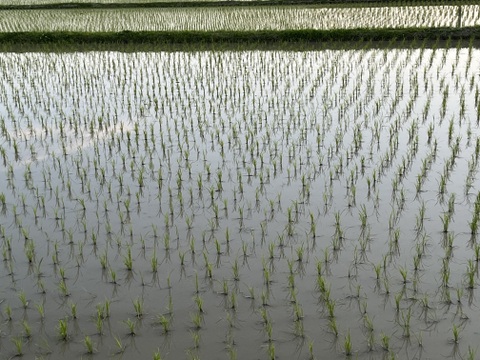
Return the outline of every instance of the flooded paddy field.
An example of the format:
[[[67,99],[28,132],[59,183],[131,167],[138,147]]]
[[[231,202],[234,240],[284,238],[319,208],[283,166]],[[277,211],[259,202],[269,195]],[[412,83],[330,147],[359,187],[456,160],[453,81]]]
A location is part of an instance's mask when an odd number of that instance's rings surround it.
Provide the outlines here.
[[[22,355],[46,359],[80,358],[229,359],[338,359],[348,357],[363,359],[475,358],[478,353],[478,285],[480,193],[478,174],[480,150],[480,50],[467,41],[445,47],[433,46],[282,51],[278,50],[117,52],[113,51],[0,53],[1,78],[0,113],[0,244],[2,255],[0,295],[0,351],[2,359]]]
[[[57,31],[78,32],[158,31],[221,31],[298,30],[312,29],[321,30],[370,28],[374,29],[424,27],[470,27],[480,25],[480,5],[408,6],[341,7],[284,5],[280,6],[245,6],[174,8],[84,9],[0,10],[0,32],[53,32]]]

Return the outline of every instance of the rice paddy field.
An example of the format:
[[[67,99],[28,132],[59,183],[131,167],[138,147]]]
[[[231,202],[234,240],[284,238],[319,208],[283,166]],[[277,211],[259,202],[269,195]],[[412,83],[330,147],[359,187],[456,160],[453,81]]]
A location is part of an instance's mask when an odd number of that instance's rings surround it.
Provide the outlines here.
[[[457,40],[405,41],[298,44],[291,48],[257,46],[222,49],[154,47],[140,51],[119,44],[117,50],[88,50],[0,51],[0,304],[0,358],[52,359],[77,358],[150,359],[478,359],[479,320],[480,120],[480,52],[476,38]],[[245,8],[87,10],[24,10],[0,11],[1,32],[66,30],[87,32],[137,30],[225,30],[243,12],[242,30],[324,27],[400,26],[402,16],[418,15],[409,26],[458,26],[457,7],[389,8],[356,8],[359,21],[354,22],[350,8],[330,8],[290,6]],[[478,26],[478,5],[462,6],[461,26]],[[399,21],[382,23],[382,16]]]
[[[65,9],[21,10],[0,10],[0,32],[52,32],[56,31],[89,32],[148,31],[244,31],[267,30],[298,30],[313,29],[317,30],[373,28],[437,27],[480,26],[480,5],[463,5],[459,14],[459,6],[411,6],[389,7],[346,7],[294,6],[217,7],[185,8],[153,8],[111,9]]]
[[[112,5],[135,4],[144,4],[163,3],[170,2],[170,0],[0,0],[0,6],[22,6],[27,7],[43,5],[67,6],[78,5],[88,5],[92,4],[99,5]],[[194,2],[198,2],[198,0],[182,0],[182,3]],[[213,2],[218,0],[202,0],[199,2]],[[251,0],[240,0],[243,2],[253,1]]]

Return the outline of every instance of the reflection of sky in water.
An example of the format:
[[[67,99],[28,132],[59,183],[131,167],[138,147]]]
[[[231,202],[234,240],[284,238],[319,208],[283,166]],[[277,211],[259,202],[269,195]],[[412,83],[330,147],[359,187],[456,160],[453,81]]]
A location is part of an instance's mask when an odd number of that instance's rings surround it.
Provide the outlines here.
[[[219,134],[219,129],[233,129],[244,144],[255,142],[275,142],[286,157],[299,151],[315,151],[317,137],[321,137],[323,157],[340,140],[345,148],[353,140],[355,128],[370,129],[375,123],[380,132],[387,133],[395,120],[406,127],[412,121],[418,121],[423,132],[430,123],[435,124],[435,134],[442,137],[452,116],[456,118],[459,101],[464,98],[466,119],[476,113],[474,97],[478,84],[472,69],[478,68],[478,51],[473,48],[466,74],[469,49],[440,49],[340,51],[328,50],[317,52],[233,52],[211,53],[206,52],[137,53],[97,52],[69,54],[1,54],[0,60],[7,71],[2,74],[5,87],[0,108],[11,137],[14,133],[9,117],[16,118],[19,130],[18,142],[24,154],[20,164],[29,162],[28,147],[32,145],[37,153],[37,161],[47,161],[52,152],[61,157],[64,147],[67,153],[93,152],[95,146],[118,146],[111,138],[123,133],[122,147],[129,132],[133,138],[135,122],[140,130],[140,135],[162,132],[163,141],[177,144],[167,149],[175,160],[182,152],[203,141],[201,137],[211,142],[220,136],[225,144],[232,141],[231,135]],[[213,170],[223,167],[217,147],[206,147],[197,154],[196,171],[200,171],[203,159],[211,162]],[[181,129],[194,129],[195,139],[184,139],[177,137]],[[288,146],[288,140],[301,138],[306,133],[305,147]],[[245,145],[235,150],[237,156],[251,160]],[[447,88],[449,92],[445,115],[441,113],[442,97]],[[2,138],[9,159],[13,159],[12,147]],[[373,136],[371,130],[363,132],[363,141],[368,142]],[[60,140],[59,121],[64,124],[65,141]],[[399,135],[401,141],[408,141],[408,133],[402,130]],[[448,152],[449,148],[441,141],[438,149]],[[47,124],[48,134],[46,138],[42,123]],[[249,127],[256,123],[253,133]],[[271,159],[264,160],[271,165]]]
[[[457,6],[360,7],[356,8],[342,7],[338,8],[328,7],[299,7],[293,6],[271,7],[246,7],[163,9],[75,10],[64,9],[60,12],[53,10],[31,11],[0,11],[0,29],[5,32],[22,31],[162,31],[173,30],[177,31],[192,30],[200,31],[211,30],[260,30],[358,28],[447,27],[456,27],[460,16],[461,26],[471,26],[480,25],[480,5],[463,5],[460,14]]]
[[[464,79],[468,49],[450,50],[425,50],[410,50],[331,51],[292,53],[279,52],[171,53],[147,53],[125,54],[120,53],[50,54],[2,54],[1,61],[8,70],[3,73],[5,87],[0,106],[4,120],[11,113],[20,125],[19,142],[34,138],[42,139],[42,122],[47,124],[49,138],[55,139],[50,146],[51,151],[59,150],[58,121],[64,121],[64,131],[71,135],[74,130],[72,119],[82,119],[83,126],[77,127],[77,136],[69,136],[65,145],[68,152],[90,146],[91,134],[96,139],[106,139],[112,132],[132,131],[134,122],[139,120],[143,128],[158,127],[157,121],[163,121],[169,128],[178,120],[199,124],[207,136],[211,136],[212,127],[227,122],[237,124],[239,133],[245,128],[241,122],[266,118],[273,128],[284,125],[288,118],[294,114],[305,119],[324,114],[336,118],[340,115],[355,115],[365,109],[367,122],[369,110],[381,108],[384,113],[393,102],[405,103],[413,81],[417,86],[418,99],[414,100],[416,112],[423,110],[428,95],[431,100],[430,111],[439,110],[442,92],[449,86],[449,113],[458,102],[463,90],[468,113],[473,113],[474,101],[468,101],[474,89],[468,87],[470,79]],[[44,158],[43,145],[34,144],[38,159]],[[472,55],[470,69],[475,67],[476,57]],[[11,123],[6,121],[6,127],[13,136]],[[353,104],[363,93],[366,99]],[[97,129],[101,120],[104,129]],[[450,76],[453,65],[456,73]],[[276,141],[283,140],[277,133]],[[25,79],[22,74],[32,74]],[[90,134],[90,123],[94,131]]]

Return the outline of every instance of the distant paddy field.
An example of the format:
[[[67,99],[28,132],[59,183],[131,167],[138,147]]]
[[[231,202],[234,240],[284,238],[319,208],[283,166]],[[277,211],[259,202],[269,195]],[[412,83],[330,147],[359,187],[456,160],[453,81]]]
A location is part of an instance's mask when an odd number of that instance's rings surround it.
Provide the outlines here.
[[[75,32],[166,31],[250,31],[267,30],[271,31],[286,30],[321,30],[366,28],[375,29],[457,27],[470,27],[480,25],[480,5],[464,5],[459,13],[458,6],[417,6],[387,7],[353,7],[293,6],[218,7],[182,8],[139,8],[117,9],[52,9],[30,10],[0,10],[0,32],[54,32],[58,31]]]

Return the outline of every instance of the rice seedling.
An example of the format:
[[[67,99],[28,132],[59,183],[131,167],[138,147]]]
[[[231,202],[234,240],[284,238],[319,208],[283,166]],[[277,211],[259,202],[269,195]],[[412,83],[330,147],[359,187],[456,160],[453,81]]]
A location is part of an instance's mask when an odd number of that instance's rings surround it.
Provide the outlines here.
[[[121,339],[117,336],[114,336],[114,339],[117,350],[116,352],[117,354],[121,354],[125,352],[126,347],[123,343]]]
[[[193,342],[193,347],[194,349],[198,349],[200,345],[201,338],[199,332],[197,331],[191,331],[191,334]]]
[[[228,345],[227,350],[229,358],[229,359],[234,360],[236,360],[238,355],[237,356],[237,351],[234,346],[230,345]]]
[[[23,349],[24,341],[22,337],[14,337],[16,338],[12,338],[12,343],[14,344],[15,350],[15,356],[20,357],[21,357],[25,354],[24,353]]]
[[[273,341],[273,326],[271,322],[269,321],[264,325],[264,329],[267,336],[267,341],[268,343],[272,343]]]
[[[374,330],[373,320],[365,313],[363,316],[364,323],[365,327],[369,332],[373,332]]]
[[[296,247],[297,261],[299,262],[303,262],[304,254],[304,249],[303,245],[301,246],[297,248]]]
[[[382,265],[380,264],[376,264],[375,266],[374,264],[374,269],[376,281],[377,280],[381,279],[380,278],[381,269]]]
[[[479,216],[475,213],[472,218],[471,222],[469,223],[470,231],[471,235],[476,235],[478,232],[478,224]]]
[[[116,271],[111,268],[109,270],[109,274],[111,279],[111,283],[113,284],[117,284],[117,280]]]
[[[144,300],[139,298],[135,298],[137,299],[133,300],[133,304],[135,312],[135,316],[138,318],[141,318],[144,314]]]
[[[207,276],[210,279],[214,278],[213,277],[213,270],[212,266],[214,266],[210,263],[208,263],[206,264]]]
[[[35,303],[35,308],[36,308],[38,313],[40,316],[40,317],[42,321],[45,317],[45,309],[43,304],[41,303],[37,303],[36,305]]]
[[[455,344],[458,344],[460,339],[460,331],[459,327],[455,324],[453,324],[452,329],[452,331],[453,339],[452,339]]]
[[[32,331],[30,326],[27,321],[28,320],[23,320],[22,323],[23,333],[23,337],[27,339],[31,338],[32,334]]]
[[[162,360],[162,358],[161,354],[159,350],[158,350],[154,352],[153,356],[153,360]]]
[[[202,328],[204,320],[202,314],[198,312],[194,313],[192,313],[190,317],[194,327],[194,329],[198,329],[197,330]]]
[[[472,289],[475,288],[476,283],[477,263],[473,263],[475,262],[471,260],[468,260],[467,273],[466,272],[467,281],[467,285],[468,289]]]
[[[23,308],[26,309],[28,308],[29,301],[27,300],[25,292],[22,290],[18,295],[18,297],[21,303]]]
[[[475,244],[474,247],[475,261],[478,262],[480,261],[480,246],[479,244]]]
[[[95,351],[93,342],[89,336],[87,334],[84,338],[84,343],[86,350],[87,354],[93,354]]]
[[[215,239],[215,243],[216,253],[217,255],[221,255],[222,254],[221,247],[221,246],[217,239]]]
[[[204,311],[203,304],[203,300],[198,294],[194,297],[194,301],[197,307],[197,309],[199,313],[203,313]],[[228,294],[228,290],[226,293]]]
[[[386,295],[390,295],[390,284],[389,279],[386,275],[383,279],[383,283],[384,291]]]
[[[190,250],[192,255],[195,254],[195,239],[192,237],[190,240]]]
[[[275,353],[275,347],[273,343],[271,341],[268,345],[267,351],[269,359],[271,360],[275,360],[276,356]]]
[[[128,335],[133,336],[134,336],[137,334],[136,329],[137,325],[135,321],[132,321],[129,317],[128,319],[124,321],[124,323],[128,330]],[[121,345],[122,344],[117,342],[117,345]],[[121,348],[120,346],[117,347]]]
[[[162,327],[162,329],[164,334],[168,334],[171,330],[171,318],[167,318],[166,316],[162,315],[161,315],[157,317],[158,324],[159,323]]]
[[[5,304],[4,310],[3,312],[5,317],[7,321],[12,321],[12,309],[10,305],[8,303],[6,306]]]
[[[328,324],[328,326],[330,330],[335,336],[336,337],[338,337],[339,333],[336,320],[335,318],[330,318]]]
[[[97,307],[97,315],[95,319],[95,323],[97,334],[101,336],[103,333],[104,319],[105,319],[104,315],[101,310],[100,311]]]
[[[352,344],[351,340],[350,331],[347,331],[347,333],[345,336],[344,342],[343,346],[345,355],[349,358],[352,354],[353,349],[352,348]]]
[[[263,274],[264,284],[268,287],[270,285],[271,281],[271,277],[269,269],[268,270],[265,266],[263,270]]]
[[[180,250],[179,254],[180,266],[185,266],[185,252],[181,252]],[[158,265],[157,263],[156,265]],[[156,270],[155,271],[156,273]]]
[[[77,319],[77,307],[76,303],[70,302],[70,305],[69,303],[71,317],[74,319]]]
[[[400,276],[401,274],[403,284],[406,284],[407,283],[407,279],[408,273],[406,268],[405,267],[401,267],[399,268]]]
[[[380,336],[381,338],[381,344],[384,351],[390,351],[390,337],[387,335],[383,333],[382,332]]]
[[[68,324],[66,319],[59,319],[58,322],[57,327],[56,327],[59,338],[64,341],[68,341],[69,339]]]
[[[327,302],[326,300],[327,311],[328,309],[328,314],[329,318],[335,318],[335,308],[336,302],[333,300],[328,300]]]
[[[401,325],[403,329],[403,336],[406,338],[410,338],[410,331],[411,325],[410,327],[411,319],[411,308],[409,308],[405,314],[403,311],[401,315],[402,323]]]
[[[170,249],[170,237],[169,233],[165,233],[163,240],[164,240],[164,247],[165,251],[171,250]]]
[[[59,282],[58,287],[59,291],[62,296],[65,297],[69,297],[71,294],[65,281],[63,279]]]
[[[467,351],[466,358],[470,360],[471,360],[475,359],[476,351],[477,350],[473,349],[470,345],[468,348],[468,353]]]
[[[65,270],[64,268],[60,266],[58,269],[59,274],[61,279],[63,280],[61,281],[65,281],[66,279]]]
[[[128,271],[132,271],[133,269],[133,261],[131,252],[131,248],[129,245],[127,248],[127,253],[123,258],[123,262],[125,266]]]
[[[444,217],[440,217],[443,227],[443,233],[448,233],[450,221],[451,221],[451,216],[447,213],[446,213],[442,216]]]

